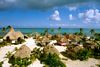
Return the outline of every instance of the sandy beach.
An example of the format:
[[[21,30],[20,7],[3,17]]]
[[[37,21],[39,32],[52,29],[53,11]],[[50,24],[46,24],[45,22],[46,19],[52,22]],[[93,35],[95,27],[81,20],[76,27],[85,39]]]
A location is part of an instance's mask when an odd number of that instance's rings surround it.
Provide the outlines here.
[[[30,38],[25,40],[27,41],[26,42],[22,44],[17,45],[5,46],[0,48],[0,61],[4,60],[4,62],[3,67],[10,67],[10,63],[9,65],[8,60],[9,59],[5,58],[6,57],[6,53],[9,51],[10,52],[14,52],[15,47],[19,48],[20,47],[23,45],[24,45],[28,46],[31,50],[36,47],[37,47],[34,39]],[[73,61],[69,59],[66,61],[66,63],[67,67],[96,67],[95,63],[96,64],[99,64],[100,62],[100,60],[96,60],[96,59],[91,58],[86,61],[81,61],[77,60]],[[42,64],[41,64],[39,60],[35,60],[37,61],[33,61],[35,62],[28,66],[29,67],[41,67],[44,65]],[[66,48],[62,46],[55,46],[58,50],[60,52],[64,51]]]

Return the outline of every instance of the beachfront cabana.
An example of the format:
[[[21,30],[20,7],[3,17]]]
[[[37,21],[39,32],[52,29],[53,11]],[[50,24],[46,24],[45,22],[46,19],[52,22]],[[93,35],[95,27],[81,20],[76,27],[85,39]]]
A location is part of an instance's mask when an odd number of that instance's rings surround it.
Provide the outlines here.
[[[20,38],[24,38],[24,35],[19,31],[16,32],[12,26],[10,30],[3,38],[3,39],[7,39],[8,36],[11,40],[17,40],[20,36]]]

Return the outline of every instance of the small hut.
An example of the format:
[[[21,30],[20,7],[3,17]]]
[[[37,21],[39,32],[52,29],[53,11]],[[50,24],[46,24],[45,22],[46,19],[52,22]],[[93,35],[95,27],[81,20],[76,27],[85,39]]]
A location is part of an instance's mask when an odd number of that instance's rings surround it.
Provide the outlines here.
[[[14,31],[13,27],[11,27],[9,32],[3,37],[3,39],[7,39],[8,36],[10,39],[11,40],[17,40],[20,36],[20,38],[24,38],[24,35],[19,31],[15,32],[17,31]]]
[[[22,46],[15,52],[14,57],[17,58],[29,58],[31,53],[31,52],[30,48],[25,45]]]
[[[60,52],[52,45],[46,45],[43,50],[46,54],[50,54],[48,53],[60,55]]]

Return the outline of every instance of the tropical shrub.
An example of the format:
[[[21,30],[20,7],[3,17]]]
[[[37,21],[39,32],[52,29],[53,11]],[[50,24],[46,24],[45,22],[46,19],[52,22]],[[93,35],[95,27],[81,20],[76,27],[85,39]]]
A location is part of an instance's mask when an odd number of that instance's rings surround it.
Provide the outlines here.
[[[2,67],[3,61],[0,62],[0,67]]]
[[[16,46],[14,50],[17,51],[18,49]]]
[[[71,50],[67,50],[66,52],[62,52],[63,55],[73,60],[78,60],[78,59],[82,61],[82,60],[86,60],[90,57],[91,53],[89,50],[84,48],[85,49],[81,49],[76,52],[75,52]]]
[[[16,58],[13,56],[12,55],[9,59],[9,63],[13,64],[10,66],[15,67],[25,67],[32,63],[32,60],[29,58]]]
[[[12,52],[7,51],[9,52],[6,54],[6,58],[10,58],[12,56]]]
[[[77,59],[82,60],[80,61],[84,60],[87,60],[90,56],[91,52],[90,51],[86,49],[81,49],[83,50],[79,50],[76,55],[77,55]]]
[[[2,41],[4,42],[0,42],[0,47],[7,46],[8,45],[7,41]]]
[[[61,60],[57,54],[49,54],[51,53],[42,55],[40,61],[45,64],[47,65],[44,67],[48,66],[46,67],[66,67],[66,66]]]
[[[100,64],[95,65],[98,67],[100,67]]]
[[[0,36],[0,39],[3,39],[3,36]]]
[[[41,52],[40,48],[34,48],[32,52],[31,51],[32,55],[33,55],[37,58],[39,59],[42,53],[41,54],[42,50]]]
[[[92,51],[92,54],[94,58],[99,59],[100,59],[100,46],[95,47]]]
[[[60,57],[56,54],[50,54],[52,53],[46,54],[48,53],[42,52],[44,51],[39,49],[41,48],[34,48],[32,52],[32,55],[36,56],[34,57],[38,59],[39,59],[41,63],[45,64],[45,66],[43,67],[66,67],[66,65],[61,61]]]

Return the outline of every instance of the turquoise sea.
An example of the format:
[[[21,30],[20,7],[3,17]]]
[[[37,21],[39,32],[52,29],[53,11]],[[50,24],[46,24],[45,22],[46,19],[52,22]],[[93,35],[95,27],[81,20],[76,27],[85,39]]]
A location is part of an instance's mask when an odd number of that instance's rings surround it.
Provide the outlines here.
[[[16,31],[20,31],[25,34],[29,34],[31,33],[38,32],[40,33],[45,32],[43,31],[47,29],[45,28],[15,28]],[[59,31],[62,33],[66,32],[67,33],[72,33],[79,32],[80,28],[63,28]],[[88,32],[92,29],[87,28],[83,28],[83,30],[85,34],[89,34],[91,32]],[[58,29],[56,27],[54,30],[54,33],[57,33],[58,31]],[[97,32],[100,33],[100,29],[93,29]],[[50,28],[48,28],[50,34],[51,33],[52,33],[50,30]],[[0,33],[2,33],[1,29],[0,28]]]

